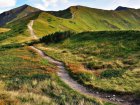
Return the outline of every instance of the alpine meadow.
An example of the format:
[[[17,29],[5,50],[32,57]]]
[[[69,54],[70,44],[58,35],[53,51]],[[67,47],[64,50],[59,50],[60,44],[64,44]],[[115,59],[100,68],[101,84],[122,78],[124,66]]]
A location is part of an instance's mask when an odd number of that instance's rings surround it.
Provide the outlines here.
[[[25,0],[21,7],[16,6],[11,9],[0,14],[0,105],[140,105],[140,9],[136,8],[119,6],[114,10],[98,9],[90,6],[72,5],[66,9],[57,11],[49,10],[48,11],[40,9],[33,5],[31,7]],[[43,0],[50,4],[45,8],[48,8],[52,4],[54,8],[57,7],[57,3],[61,4],[63,0]],[[4,0],[0,0],[0,6],[5,3]],[[86,4],[89,4],[85,1],[82,1]],[[32,1],[37,3],[37,1],[33,0]],[[69,0],[64,2],[71,2]],[[74,3],[78,3],[78,1]]]

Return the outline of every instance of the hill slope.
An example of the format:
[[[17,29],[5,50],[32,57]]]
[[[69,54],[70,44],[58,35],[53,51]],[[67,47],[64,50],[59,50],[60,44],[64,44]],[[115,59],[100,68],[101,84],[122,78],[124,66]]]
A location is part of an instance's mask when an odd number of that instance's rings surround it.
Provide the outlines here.
[[[140,10],[138,9],[133,9],[131,8],[119,11],[114,10],[104,10],[91,8],[87,7],[79,6],[73,6],[68,8],[68,9],[60,11],[50,11],[46,12],[44,11],[40,11],[40,10],[27,5],[23,5],[23,6],[17,8],[0,14],[0,26],[5,26],[9,28],[13,28],[11,30],[11,32],[14,28],[11,26],[15,26],[17,23],[21,26],[23,26],[22,24],[24,23],[24,29],[25,30],[21,31],[23,29],[16,29],[16,30],[20,30],[20,34],[22,34],[22,38],[23,36],[26,42],[26,39],[30,39],[29,38],[25,36],[28,34],[27,28],[27,24],[33,19],[35,20],[34,23],[33,27],[35,32],[38,37],[41,37],[49,34],[54,33],[58,31],[65,31],[69,30],[77,32],[90,31],[94,31],[113,30],[140,30]],[[11,42],[15,41],[16,37],[15,36],[13,41],[13,37],[8,37]],[[6,34],[5,38],[0,39],[7,39],[7,35]],[[26,20],[26,22],[21,21],[21,20]],[[26,31],[26,35],[23,34],[25,31]],[[32,18],[30,17],[34,16],[36,17]],[[18,38],[18,41],[20,41],[20,38]],[[2,37],[4,36],[2,35],[1,35]]]
[[[140,28],[140,10],[134,9],[126,9],[122,11],[115,11],[117,10],[112,11],[96,9],[87,7],[79,6],[73,6],[63,11],[53,12],[42,12],[39,16],[35,21],[34,28],[37,35],[43,36],[43,35],[52,33],[57,31],[61,31],[70,30],[78,32],[85,31],[92,31],[111,30],[139,30]]]
[[[43,50],[47,52],[47,55],[49,55],[56,59],[57,59],[64,62],[68,68],[70,75],[80,83],[84,84],[85,86],[90,87],[94,89],[98,89],[104,91],[111,92],[115,92],[119,94],[139,94],[140,78],[139,79],[140,67],[140,58],[139,60],[140,52],[139,54],[140,48],[140,42],[139,44],[140,36],[140,32],[138,31],[114,31],[108,32],[102,31],[104,32],[86,32],[75,34],[61,33],[51,34],[53,35],[43,37],[41,41],[45,42],[47,44]]]

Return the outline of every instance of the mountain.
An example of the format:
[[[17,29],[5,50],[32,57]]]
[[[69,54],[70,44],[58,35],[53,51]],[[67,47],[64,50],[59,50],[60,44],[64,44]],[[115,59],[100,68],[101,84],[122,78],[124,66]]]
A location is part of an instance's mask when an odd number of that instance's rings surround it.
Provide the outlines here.
[[[34,20],[33,28],[35,33],[40,37],[57,32],[58,31],[66,31],[70,30],[75,32],[92,31],[104,31],[109,30],[107,31],[114,30],[140,30],[140,9],[132,9],[134,8],[129,9],[122,7],[118,7],[126,10],[119,9],[115,10],[105,10],[93,8],[82,6],[72,6],[64,10],[58,11],[42,11],[36,8],[32,7],[28,5],[24,5],[22,6],[0,14],[0,26],[5,27],[9,29],[11,29],[7,36],[4,33],[0,39],[1,41],[5,39],[10,40],[7,42],[22,42],[18,39],[22,39],[22,41],[26,41],[30,39],[29,33],[27,28],[27,24],[31,21],[29,20]],[[18,34],[13,34],[16,32]],[[19,38],[16,37],[18,36]]]
[[[79,32],[84,31],[93,31],[112,30],[139,30],[140,28],[140,10],[136,9],[129,9],[124,11],[108,10],[104,10],[92,8],[81,6],[73,6],[63,11],[45,12],[41,12],[38,18],[36,19],[35,20],[34,27],[35,31],[38,35],[43,36],[43,35],[53,33],[57,31],[61,31],[70,30]]]
[[[27,16],[28,15],[35,12],[39,11],[41,10],[37,9],[25,4],[25,5],[22,6],[11,10],[9,11],[4,12],[1,14],[0,15],[0,26],[2,26],[9,22],[14,21]]]
[[[120,6],[115,9],[116,11],[127,10],[131,8],[125,7]]]

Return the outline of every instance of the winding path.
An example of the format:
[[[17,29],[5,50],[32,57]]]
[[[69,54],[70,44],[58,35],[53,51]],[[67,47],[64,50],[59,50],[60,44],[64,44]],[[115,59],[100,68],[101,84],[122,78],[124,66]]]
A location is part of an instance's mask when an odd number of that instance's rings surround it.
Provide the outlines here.
[[[96,98],[100,98],[105,101],[106,101],[119,105],[131,105],[131,103],[125,100],[125,101],[121,99],[123,98],[112,94],[105,93],[101,93],[95,90],[94,92],[93,90],[91,91],[78,83],[70,77],[65,67],[64,63],[56,60],[52,58],[47,55],[41,50],[33,46],[30,46],[30,48],[34,50],[36,52],[41,56],[42,56],[42,58],[46,59],[51,63],[57,66],[59,70],[58,71],[57,73],[61,80],[65,82],[69,87],[78,92],[87,96],[90,96]],[[28,25],[29,30],[31,35],[33,38],[33,39],[37,39],[37,37],[33,31],[32,27],[33,25],[33,21],[34,23],[33,19]]]
[[[35,20],[30,20],[32,21],[28,24],[28,28],[30,32],[30,34],[32,37],[32,38],[37,40],[38,38],[35,34],[32,27],[33,27],[34,21]]]

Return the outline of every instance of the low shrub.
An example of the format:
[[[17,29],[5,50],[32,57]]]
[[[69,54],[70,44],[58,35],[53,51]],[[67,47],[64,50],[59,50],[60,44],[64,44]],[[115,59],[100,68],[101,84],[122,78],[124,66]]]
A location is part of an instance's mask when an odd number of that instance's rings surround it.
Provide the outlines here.
[[[61,41],[65,39],[71,37],[69,36],[73,35],[73,33],[69,31],[65,31],[67,32],[56,32],[56,33],[45,36],[39,40],[42,42],[45,42],[46,44],[50,43],[54,43],[52,42],[56,43]]]
[[[124,70],[107,70],[103,71],[100,75],[101,78],[107,78],[118,77],[122,76],[122,75],[124,72]]]
[[[0,50],[2,50],[14,48],[18,48],[23,47],[23,45],[19,43],[15,43],[13,44],[9,44],[1,46],[0,45]]]
[[[100,62],[96,63],[98,62],[89,62],[85,64],[86,68],[91,69],[89,70],[94,70],[103,69],[104,67],[104,65]]]

